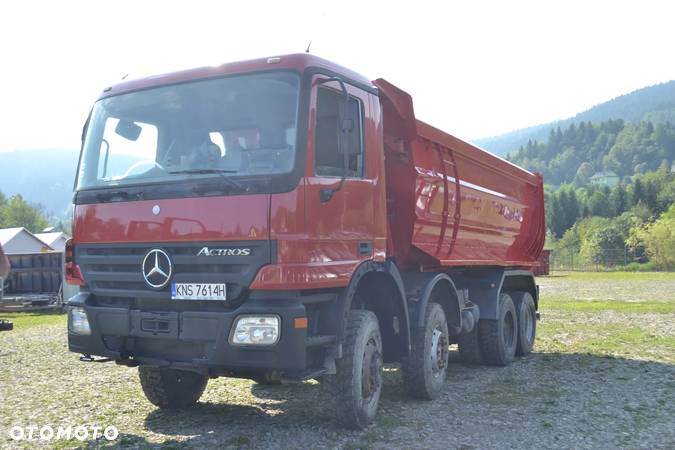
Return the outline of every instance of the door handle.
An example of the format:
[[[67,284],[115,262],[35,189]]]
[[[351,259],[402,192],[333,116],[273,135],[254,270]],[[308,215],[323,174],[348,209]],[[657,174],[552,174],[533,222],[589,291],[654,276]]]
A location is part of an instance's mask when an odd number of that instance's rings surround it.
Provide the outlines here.
[[[358,254],[361,255],[368,255],[372,254],[372,244],[369,242],[359,242],[358,245]]]

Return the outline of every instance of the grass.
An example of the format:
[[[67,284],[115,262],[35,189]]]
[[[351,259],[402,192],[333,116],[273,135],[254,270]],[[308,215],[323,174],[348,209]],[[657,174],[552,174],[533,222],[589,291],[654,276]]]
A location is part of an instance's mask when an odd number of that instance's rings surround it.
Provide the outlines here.
[[[572,353],[643,359],[655,359],[675,364],[675,336],[658,334],[645,328],[629,326],[623,323],[607,324],[585,323],[578,323],[571,327],[565,323],[555,322],[545,322],[539,324],[540,346],[545,346],[548,351],[566,353]]]
[[[543,348],[547,351],[643,359],[653,359],[675,364],[675,325],[673,321],[675,314],[675,273],[659,272],[600,272],[570,272],[566,273],[555,273],[550,277],[540,278],[541,288],[540,310],[543,318],[538,325],[538,350]]]
[[[617,271],[613,272],[552,272],[551,277],[558,277],[562,276],[578,282],[585,281],[627,281],[654,282],[675,281],[675,272],[638,272]]]
[[[48,312],[12,312],[10,313],[0,312],[0,319],[8,320],[12,322],[15,330],[19,330],[39,326],[61,325],[65,326],[67,322],[67,316],[65,312],[57,311],[52,311]]]
[[[542,310],[555,310],[573,313],[595,313],[607,311],[626,313],[640,313],[675,314],[675,302],[641,301],[642,302],[630,301],[604,300],[590,300],[582,301],[568,297],[560,297],[553,299],[544,299],[542,306]]]

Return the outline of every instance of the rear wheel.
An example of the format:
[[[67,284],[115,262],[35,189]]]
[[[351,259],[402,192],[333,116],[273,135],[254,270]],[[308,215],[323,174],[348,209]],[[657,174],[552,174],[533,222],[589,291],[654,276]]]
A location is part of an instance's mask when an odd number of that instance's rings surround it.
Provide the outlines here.
[[[410,356],[402,360],[402,370],[404,386],[408,394],[416,398],[430,400],[437,398],[442,391],[445,382],[449,351],[448,327],[444,311],[438,303],[429,302],[425,310],[424,328],[415,328],[412,332],[412,346]]]
[[[485,320],[481,319],[479,322],[479,337],[481,349],[484,361],[488,364],[498,366],[507,366],[514,358],[517,346],[518,324],[517,315],[513,301],[510,295],[506,293],[502,293],[499,300],[497,320]]]
[[[518,334],[516,354],[522,356],[531,354],[536,336],[536,307],[532,295],[528,292],[519,292],[514,294],[514,300],[518,321]]]
[[[139,366],[139,377],[144,394],[149,401],[160,408],[166,408],[168,409],[186,407],[192,405],[198,401],[206,387],[208,380],[207,376],[196,372],[147,366]]]
[[[381,393],[383,365],[382,356],[382,342],[377,317],[370,311],[350,311],[343,348],[343,357],[336,361],[336,374],[323,376],[324,381],[335,402],[335,408],[338,421],[344,425],[351,428],[363,429],[374,420],[377,410]]]

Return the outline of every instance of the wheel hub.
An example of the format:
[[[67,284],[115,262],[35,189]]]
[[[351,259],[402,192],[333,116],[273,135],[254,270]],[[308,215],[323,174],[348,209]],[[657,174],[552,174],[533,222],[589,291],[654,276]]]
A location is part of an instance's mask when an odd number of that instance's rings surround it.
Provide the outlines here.
[[[366,345],[363,357],[362,372],[362,395],[364,399],[368,399],[377,392],[380,387],[382,382],[382,378],[381,374],[382,370],[382,358],[375,341],[371,338]]]
[[[440,328],[436,328],[433,332],[431,342],[431,348],[430,355],[432,371],[435,377],[439,376],[443,371],[447,365],[448,345],[448,339]]]
[[[515,320],[511,313],[507,313],[504,318],[503,335],[505,345],[510,349],[515,343]]]
[[[524,318],[526,329],[526,337],[528,341],[528,342],[532,342],[534,332],[533,317],[532,313],[529,307],[525,309]]]

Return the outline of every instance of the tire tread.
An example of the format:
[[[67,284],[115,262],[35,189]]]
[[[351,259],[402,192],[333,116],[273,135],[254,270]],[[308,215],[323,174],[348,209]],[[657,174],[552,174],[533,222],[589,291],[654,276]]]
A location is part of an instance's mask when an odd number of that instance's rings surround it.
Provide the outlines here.
[[[342,358],[336,361],[337,371],[335,375],[324,376],[325,385],[335,402],[336,419],[343,426],[355,429],[364,429],[369,423],[360,411],[355,403],[353,396],[352,386],[355,375],[354,355],[358,338],[362,328],[370,321],[377,323],[377,318],[371,311],[363,310],[354,310],[349,313],[345,334]]]
[[[169,386],[171,382],[163,376],[163,369],[158,367],[148,366],[140,366],[138,371],[142,389],[147,399],[156,406],[163,409],[185,407],[194,404],[200,398],[206,387],[208,379],[205,375],[198,378],[199,374],[183,371],[187,377],[192,377],[191,383],[181,387],[178,391],[172,392]]]
[[[435,307],[441,308],[441,312],[443,313],[442,307],[437,303],[433,302],[429,302],[426,309],[424,318],[425,328],[415,327],[411,333],[411,354],[402,360],[401,369],[404,389],[408,395],[416,399],[429,400],[436,398],[438,393],[430,393],[426,386],[425,350],[427,327],[434,312]]]

